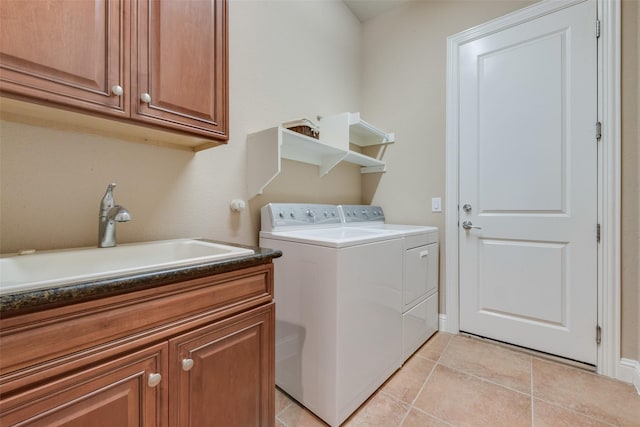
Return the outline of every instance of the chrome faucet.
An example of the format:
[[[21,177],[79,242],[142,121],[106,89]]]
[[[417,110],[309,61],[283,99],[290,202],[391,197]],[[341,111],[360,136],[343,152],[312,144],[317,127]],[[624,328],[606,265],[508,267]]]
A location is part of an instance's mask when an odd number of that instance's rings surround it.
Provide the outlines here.
[[[99,241],[98,245],[100,248],[113,247],[116,245],[116,222],[126,222],[131,220],[131,215],[123,206],[115,204],[113,196],[113,190],[116,186],[115,182],[108,185],[106,192],[101,201],[99,217]]]

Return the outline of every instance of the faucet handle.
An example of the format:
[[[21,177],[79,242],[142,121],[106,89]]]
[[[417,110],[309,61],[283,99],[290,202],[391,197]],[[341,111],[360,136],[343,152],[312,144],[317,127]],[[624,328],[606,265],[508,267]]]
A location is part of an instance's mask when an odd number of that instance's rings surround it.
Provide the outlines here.
[[[112,192],[115,187],[116,187],[116,183],[110,183],[107,187],[106,191],[101,201],[100,210],[101,216],[106,215],[107,211],[113,207],[115,203]]]

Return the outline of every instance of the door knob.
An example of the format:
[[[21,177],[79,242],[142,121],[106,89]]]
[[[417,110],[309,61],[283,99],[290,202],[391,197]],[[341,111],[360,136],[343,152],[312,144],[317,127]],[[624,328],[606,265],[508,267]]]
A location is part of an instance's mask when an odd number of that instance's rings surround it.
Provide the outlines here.
[[[482,229],[482,227],[474,226],[473,225],[471,221],[470,221],[467,220],[462,223],[462,227],[466,230],[475,229]]]
[[[467,203],[468,204],[464,204],[462,208],[463,208],[464,212],[469,213],[472,211],[472,207],[471,205]]]

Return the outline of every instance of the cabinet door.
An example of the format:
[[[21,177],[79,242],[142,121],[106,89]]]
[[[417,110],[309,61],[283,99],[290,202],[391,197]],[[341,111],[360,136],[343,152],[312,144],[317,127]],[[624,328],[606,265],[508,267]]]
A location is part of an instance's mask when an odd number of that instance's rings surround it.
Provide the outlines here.
[[[0,402],[0,424],[7,425],[87,427],[110,427],[157,426],[166,425],[168,411],[166,363],[167,344],[164,343],[92,368],[84,369],[59,379],[11,396],[3,396]],[[159,374],[161,379],[159,384],[150,383],[150,375]]]
[[[268,305],[186,334],[170,341],[170,365],[172,405],[170,419],[170,426],[227,426],[260,427],[273,426],[275,422],[274,342],[274,303]]]
[[[49,102],[122,116],[128,115],[129,103],[125,94],[118,96],[112,93],[112,86],[127,87],[129,68],[127,52],[128,34],[128,11],[124,11],[128,3],[123,0],[2,0],[0,4],[0,90],[6,94]]]
[[[137,0],[135,35],[132,57],[136,62],[132,67],[132,116],[141,121],[220,139],[227,139],[227,121],[228,113],[227,98],[227,0],[192,0],[186,1],[164,0]]]

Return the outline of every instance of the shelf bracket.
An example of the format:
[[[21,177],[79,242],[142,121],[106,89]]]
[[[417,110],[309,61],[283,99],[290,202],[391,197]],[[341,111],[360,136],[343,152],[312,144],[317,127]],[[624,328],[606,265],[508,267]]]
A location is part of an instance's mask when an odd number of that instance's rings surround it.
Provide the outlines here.
[[[386,165],[381,165],[379,166],[374,166],[362,167],[360,170],[362,174],[371,173],[385,173],[386,171]]]
[[[319,166],[319,171],[321,177],[325,175],[345,158],[345,154],[339,154],[332,156],[326,157]]]

